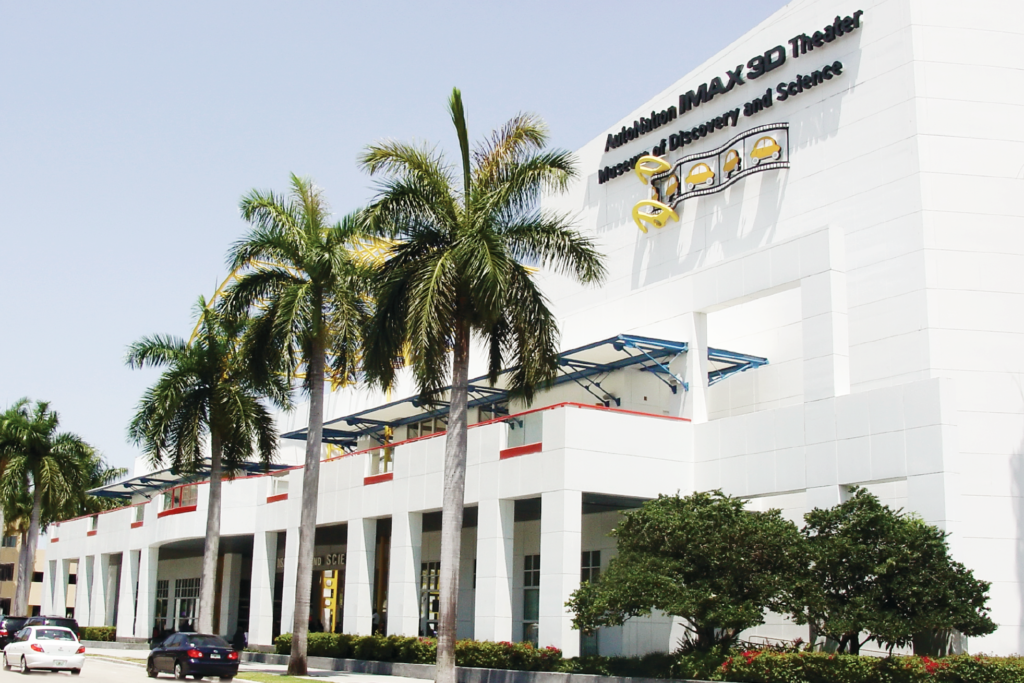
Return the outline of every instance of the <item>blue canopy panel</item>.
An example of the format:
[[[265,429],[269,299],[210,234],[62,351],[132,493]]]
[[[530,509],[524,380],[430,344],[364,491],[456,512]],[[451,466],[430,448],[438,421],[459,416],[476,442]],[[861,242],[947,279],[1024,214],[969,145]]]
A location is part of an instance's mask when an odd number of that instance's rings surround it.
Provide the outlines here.
[[[688,389],[687,384],[668,369],[671,361],[688,349],[688,343],[622,334],[614,337],[562,352],[559,356],[559,374],[548,387],[574,382],[606,405],[620,405],[620,400],[606,391],[600,383],[611,373],[629,366],[652,372],[676,394],[679,386]],[[354,450],[360,437],[371,436],[383,442],[385,430],[432,418],[446,419],[449,412],[449,403],[443,400],[424,406],[418,397],[409,397],[326,422],[323,429],[323,442]],[[486,376],[469,379],[469,408],[480,407],[497,416],[507,414],[509,394],[504,383],[510,373],[517,368],[513,367],[500,372],[495,386],[491,386]],[[727,364],[709,372],[709,384],[714,384],[732,374],[769,363],[766,358],[709,348],[708,357],[711,362]],[[282,438],[305,440],[307,429],[285,433]],[[450,386],[442,392],[441,399],[450,396]]]
[[[131,499],[133,495],[140,494],[149,497],[154,493],[179,484],[208,481],[210,461],[207,457],[196,472],[183,473],[171,468],[160,470],[95,489],[89,490],[88,494],[99,497],[119,499]],[[244,463],[239,469],[246,475],[260,474],[288,469],[290,465],[272,464],[266,469],[259,463]]]

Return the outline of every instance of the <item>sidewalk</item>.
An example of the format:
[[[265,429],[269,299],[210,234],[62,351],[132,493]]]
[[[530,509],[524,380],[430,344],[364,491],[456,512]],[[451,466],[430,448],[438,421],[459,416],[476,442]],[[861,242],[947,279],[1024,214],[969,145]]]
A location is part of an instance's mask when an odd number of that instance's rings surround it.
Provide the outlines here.
[[[425,683],[422,679],[394,676],[386,676],[362,673],[310,669],[307,677],[311,679],[331,681],[343,681],[347,683],[383,683],[383,679],[388,678],[387,683]],[[90,656],[123,662],[128,660],[140,666],[144,666],[149,653],[149,650],[131,650],[89,647],[86,654]],[[284,665],[280,665],[261,663],[241,663],[239,669],[238,680],[244,680],[246,672],[261,673],[284,674],[288,668]]]

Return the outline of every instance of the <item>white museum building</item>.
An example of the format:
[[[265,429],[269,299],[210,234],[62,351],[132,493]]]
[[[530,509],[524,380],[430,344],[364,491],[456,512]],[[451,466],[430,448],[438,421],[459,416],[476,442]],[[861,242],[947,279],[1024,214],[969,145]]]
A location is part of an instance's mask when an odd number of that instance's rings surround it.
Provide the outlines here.
[[[807,510],[837,504],[856,484],[948,531],[954,556],[989,582],[995,634],[970,640],[970,652],[1024,653],[1024,52],[1024,2],[981,0],[966,5],[945,0],[795,0],[578,150],[581,176],[566,195],[544,200],[547,209],[571,212],[608,258],[609,278],[601,288],[583,288],[548,272],[537,274],[561,323],[563,355],[557,383],[526,407],[481,378],[472,381],[458,636],[487,640],[528,640],[578,653],[632,654],[673,649],[680,630],[668,617],[641,619],[581,639],[563,605],[582,579],[599,574],[616,552],[610,532],[621,513],[659,495],[717,489],[747,499],[752,509],[778,508],[800,525]],[[358,387],[328,396],[312,593],[315,626],[348,633],[429,634],[435,628],[446,410],[420,406],[408,381],[391,398]],[[156,623],[177,630],[195,624],[208,489],[202,481],[139,468],[134,478],[100,491],[132,506],[52,526],[46,542],[43,614],[71,610],[82,625],[116,625],[119,639],[147,639]],[[224,635],[243,629],[254,645],[267,645],[293,622],[302,469],[284,465],[225,483],[215,622]],[[300,463],[305,415],[283,416],[282,463]],[[806,630],[773,618],[747,635],[807,639]],[[663,70],[682,46],[666,21],[663,53],[644,52]]]

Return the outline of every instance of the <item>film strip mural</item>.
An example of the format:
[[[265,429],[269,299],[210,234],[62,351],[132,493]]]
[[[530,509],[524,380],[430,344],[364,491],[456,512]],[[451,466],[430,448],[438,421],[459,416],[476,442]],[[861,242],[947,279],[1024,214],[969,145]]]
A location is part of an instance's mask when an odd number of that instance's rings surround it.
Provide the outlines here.
[[[779,123],[756,127],[736,136],[718,149],[684,156],[671,165],[661,157],[645,156],[638,160],[635,170],[641,181],[650,186],[650,197],[639,202],[633,207],[632,216],[640,230],[646,233],[648,224],[658,228],[664,227],[669,220],[679,220],[674,207],[686,199],[717,193],[751,174],[772,170],[789,168],[789,123]]]

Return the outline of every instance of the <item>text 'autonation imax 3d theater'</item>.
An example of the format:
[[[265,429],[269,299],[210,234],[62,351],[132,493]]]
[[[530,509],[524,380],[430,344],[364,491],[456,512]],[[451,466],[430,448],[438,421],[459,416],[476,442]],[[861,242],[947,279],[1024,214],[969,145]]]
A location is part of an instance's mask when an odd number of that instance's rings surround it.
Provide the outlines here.
[[[531,640],[566,653],[634,654],[672,649],[681,631],[669,617],[638,619],[581,639],[563,605],[582,579],[600,573],[616,551],[610,532],[620,513],[660,494],[715,489],[746,498],[753,509],[778,508],[799,524],[806,510],[837,504],[856,484],[950,532],[954,556],[990,582],[997,632],[970,642],[971,652],[1023,652],[1024,518],[1024,207],[1024,3],[1007,1],[891,0],[795,0],[578,150],[582,176],[569,193],[545,203],[549,209],[572,212],[607,253],[610,275],[605,287],[585,289],[544,271],[538,274],[561,321],[563,346],[560,380],[527,408],[481,378],[473,381],[458,636],[489,640]],[[436,626],[445,412],[355,389],[330,394],[314,564],[313,613],[324,629],[351,633],[430,634]],[[195,624],[208,485],[162,472],[143,471],[100,493],[131,500],[133,507],[59,524],[45,543],[44,614],[71,609],[81,624],[116,625],[119,639],[147,638],[157,622],[172,629]],[[225,484],[215,623],[220,633],[248,632],[250,644],[266,645],[293,622],[302,470],[284,466]],[[805,629],[771,618],[749,636],[808,638]],[[284,444],[284,462],[298,462],[305,416],[295,414]]]

